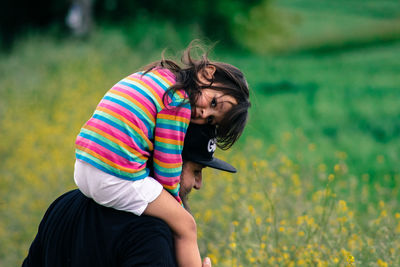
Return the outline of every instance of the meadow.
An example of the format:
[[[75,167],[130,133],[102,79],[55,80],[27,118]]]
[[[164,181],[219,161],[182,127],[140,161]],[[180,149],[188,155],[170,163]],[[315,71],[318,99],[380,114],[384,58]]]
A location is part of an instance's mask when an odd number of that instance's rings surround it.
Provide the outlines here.
[[[327,49],[322,53],[303,43],[293,48],[296,53],[263,56],[217,46],[211,55],[213,59],[232,63],[243,70],[252,89],[252,105],[249,123],[241,140],[229,151],[218,151],[217,155],[237,167],[238,173],[233,175],[205,169],[203,190],[192,193],[191,208],[198,224],[201,254],[210,256],[215,266],[400,266],[400,197],[400,157],[400,43],[395,41],[374,43],[355,48],[334,42],[336,49]],[[160,45],[163,33],[155,41],[147,39],[133,46],[115,27],[97,31],[89,40],[59,39],[46,35],[32,35],[21,40],[10,54],[0,54],[0,195],[0,266],[18,266],[22,261],[36,233],[39,222],[48,206],[57,196],[73,188],[74,140],[81,126],[89,117],[106,90],[119,80],[150,61],[158,59],[164,46]],[[172,42],[180,38],[179,33],[167,26],[163,30],[168,32]],[[167,54],[174,55],[185,46],[185,42],[179,41]],[[300,12],[309,1],[298,1],[291,8]],[[362,19],[360,24],[377,19],[375,13]],[[345,21],[360,21],[342,11]],[[304,25],[304,34],[309,34],[311,23]],[[321,23],[333,23],[318,17]],[[398,10],[395,5],[390,9]]]

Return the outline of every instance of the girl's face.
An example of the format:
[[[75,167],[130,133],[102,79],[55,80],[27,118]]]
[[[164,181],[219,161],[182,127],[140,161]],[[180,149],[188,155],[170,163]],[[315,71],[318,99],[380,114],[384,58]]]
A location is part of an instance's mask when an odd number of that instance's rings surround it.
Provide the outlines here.
[[[219,91],[212,89],[202,89],[195,103],[191,110],[191,122],[198,124],[211,124],[215,125],[220,123],[225,115],[232,107],[232,106],[238,104],[235,98],[229,95],[224,95],[223,91]]]

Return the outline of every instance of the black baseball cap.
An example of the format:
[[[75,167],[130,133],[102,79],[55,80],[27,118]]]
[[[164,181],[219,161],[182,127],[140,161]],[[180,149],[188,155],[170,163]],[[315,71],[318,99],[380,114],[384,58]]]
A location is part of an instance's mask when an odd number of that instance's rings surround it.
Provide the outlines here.
[[[233,166],[226,162],[222,160],[213,157],[217,144],[215,136],[216,130],[215,126],[211,125],[202,125],[190,123],[185,136],[184,144],[182,154],[182,158],[197,163],[213,168],[233,173],[236,173],[237,171]]]

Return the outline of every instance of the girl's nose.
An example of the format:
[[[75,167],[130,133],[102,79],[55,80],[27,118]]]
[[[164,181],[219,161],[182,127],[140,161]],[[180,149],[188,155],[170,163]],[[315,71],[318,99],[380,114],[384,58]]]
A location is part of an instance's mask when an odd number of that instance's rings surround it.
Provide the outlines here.
[[[209,115],[209,114],[208,110],[204,109],[201,109],[201,118],[206,119]]]

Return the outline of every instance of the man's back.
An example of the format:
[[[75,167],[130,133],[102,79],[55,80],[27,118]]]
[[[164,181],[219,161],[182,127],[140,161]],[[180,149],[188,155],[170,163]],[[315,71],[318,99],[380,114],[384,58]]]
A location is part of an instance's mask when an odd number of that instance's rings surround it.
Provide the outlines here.
[[[139,217],[127,212],[119,211],[101,206],[85,196],[78,190],[73,190],[59,197],[48,209],[39,227],[38,233],[30,248],[29,253],[23,264],[24,267],[39,266],[141,266],[176,266],[173,238],[169,227],[162,221],[156,218],[145,216]]]

